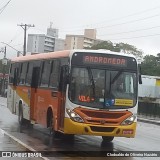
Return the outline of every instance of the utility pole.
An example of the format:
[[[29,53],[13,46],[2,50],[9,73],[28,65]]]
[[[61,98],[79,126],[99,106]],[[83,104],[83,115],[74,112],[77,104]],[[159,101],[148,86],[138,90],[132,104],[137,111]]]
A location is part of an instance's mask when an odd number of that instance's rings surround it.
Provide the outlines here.
[[[6,52],[6,45],[3,50],[2,48],[0,52],[3,52],[4,54],[4,56],[2,60],[2,72],[3,76],[1,80],[1,96],[4,96],[5,90],[5,73],[6,75],[5,70],[5,66],[7,65]]]
[[[28,24],[21,24],[17,26],[21,26],[24,30],[24,44],[23,48],[24,46],[23,52],[23,56],[27,55],[26,54],[26,33],[27,29],[31,27],[36,27],[34,25]]]

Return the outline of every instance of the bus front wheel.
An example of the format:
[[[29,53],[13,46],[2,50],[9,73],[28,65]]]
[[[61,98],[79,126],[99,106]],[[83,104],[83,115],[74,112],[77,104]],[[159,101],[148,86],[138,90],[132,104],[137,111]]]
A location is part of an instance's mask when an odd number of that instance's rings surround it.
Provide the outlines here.
[[[113,136],[102,136],[103,142],[110,142],[115,138]]]

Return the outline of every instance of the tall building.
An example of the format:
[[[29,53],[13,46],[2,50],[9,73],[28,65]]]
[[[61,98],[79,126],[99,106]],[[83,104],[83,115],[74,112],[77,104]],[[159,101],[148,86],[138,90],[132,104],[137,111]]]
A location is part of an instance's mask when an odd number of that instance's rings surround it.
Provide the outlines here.
[[[27,52],[35,53],[39,53],[44,52],[44,48],[45,38],[45,34],[28,34],[27,50]]]
[[[28,35],[27,52],[36,53],[52,52],[55,51],[64,50],[64,45],[65,41],[63,39],[59,39],[58,36],[58,29],[52,28],[52,27],[51,25],[48,29],[47,27],[47,32],[46,36],[45,34],[28,34]]]
[[[90,48],[94,45],[102,41],[103,40],[100,40],[96,39],[96,29],[85,29],[84,31],[84,35],[66,35],[65,44],[65,49],[69,50],[70,49],[79,49]]]

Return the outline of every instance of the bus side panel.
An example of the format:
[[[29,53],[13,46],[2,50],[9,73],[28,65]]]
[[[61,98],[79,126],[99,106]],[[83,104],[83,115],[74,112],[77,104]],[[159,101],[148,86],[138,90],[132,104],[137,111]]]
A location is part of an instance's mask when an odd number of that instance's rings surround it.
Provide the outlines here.
[[[43,125],[43,126],[47,126],[47,111],[49,107],[51,107],[53,112],[52,115],[53,113],[54,121],[55,128],[57,131],[57,120],[58,116],[57,118],[58,110],[57,112],[58,106],[58,100],[59,100],[58,96],[58,92],[57,91],[57,96],[53,97],[52,96],[52,91],[47,89],[44,89],[40,88],[42,89],[37,89],[36,98],[36,122]]]
[[[7,108],[12,112],[10,113],[15,113],[15,97],[16,91],[13,86],[14,85],[8,85],[7,98]]]
[[[20,101],[22,102],[23,118],[29,120],[30,120],[30,88],[25,86],[17,86],[16,93],[17,93],[15,97],[16,97],[16,113],[18,116],[19,110],[19,105]]]

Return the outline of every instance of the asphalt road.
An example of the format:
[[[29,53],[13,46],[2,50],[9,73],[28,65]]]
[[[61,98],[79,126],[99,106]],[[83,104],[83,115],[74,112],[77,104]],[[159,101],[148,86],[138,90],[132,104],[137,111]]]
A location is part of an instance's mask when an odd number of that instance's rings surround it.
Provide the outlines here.
[[[71,140],[63,136],[57,137],[53,140],[48,134],[48,130],[39,125],[34,125],[33,129],[26,126],[22,128],[22,133],[20,133],[20,129],[18,123],[18,117],[10,113],[10,112],[6,107],[6,99],[0,97],[0,128],[16,139],[18,143],[26,146],[37,151],[54,151],[55,155],[59,151],[75,151],[77,154],[82,153],[83,157],[73,157],[72,153],[68,154],[69,153],[62,152],[62,156],[58,157],[47,157],[50,159],[100,159],[99,157],[89,157],[87,156],[95,155],[97,151],[154,151],[160,151],[160,140],[159,136],[160,130],[160,126],[139,122],[138,124],[136,137],[134,139],[124,138],[114,138],[113,143],[103,144],[101,137],[85,136],[75,136],[74,140]],[[136,160],[144,159],[151,160],[156,160],[160,159],[160,157],[105,157],[101,157],[101,159],[112,159],[117,160],[115,159]],[[15,148],[10,148],[10,144],[6,148],[6,150],[14,149]],[[0,142],[0,149],[5,146]],[[19,149],[16,145],[16,146],[18,151]],[[6,144],[6,142],[3,143]]]

